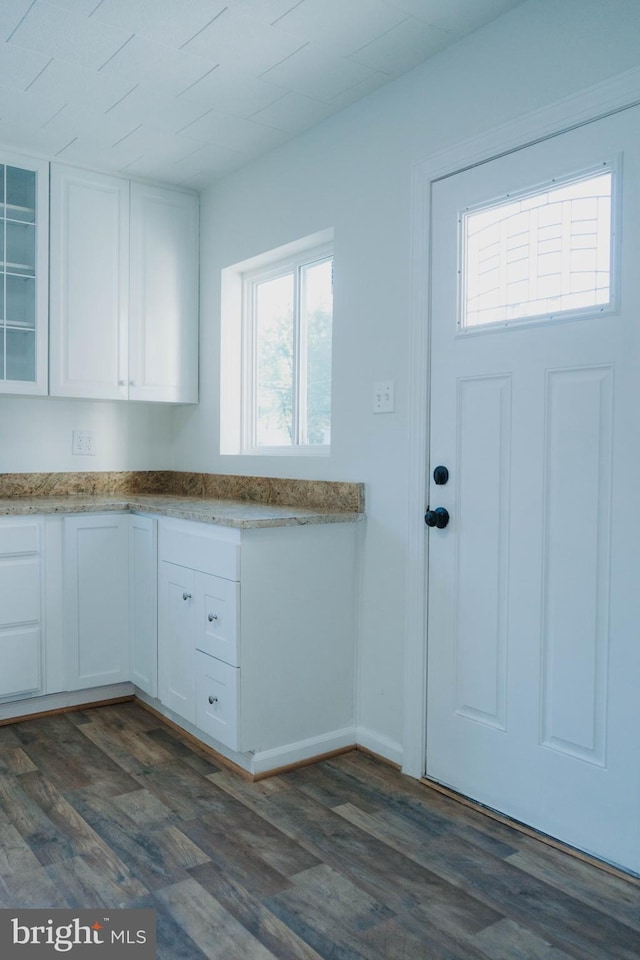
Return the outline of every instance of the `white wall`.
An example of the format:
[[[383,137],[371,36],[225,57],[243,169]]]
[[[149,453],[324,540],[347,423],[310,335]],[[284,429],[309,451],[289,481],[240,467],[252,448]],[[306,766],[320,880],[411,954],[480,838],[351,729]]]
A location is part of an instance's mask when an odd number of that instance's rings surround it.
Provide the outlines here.
[[[47,398],[17,398],[2,396],[0,400],[0,473],[27,472],[123,470],[169,468],[173,465],[171,437],[174,410],[164,405],[100,402]],[[95,431],[97,452],[95,456],[72,455],[72,433],[74,429]]]
[[[366,744],[399,761],[402,737],[405,564],[407,532],[408,436],[407,382],[409,365],[410,191],[412,165],[453,144],[640,64],[640,3],[636,0],[532,0],[341,114],[212,187],[202,198],[202,306],[201,405],[176,412],[175,460],[180,469],[362,481],[366,483],[368,517],[363,555],[359,718]],[[335,229],[335,310],[332,456],[325,459],[219,457],[218,453],[220,269],[326,227]],[[371,413],[371,384],[380,378],[396,380],[396,413],[376,416]]]

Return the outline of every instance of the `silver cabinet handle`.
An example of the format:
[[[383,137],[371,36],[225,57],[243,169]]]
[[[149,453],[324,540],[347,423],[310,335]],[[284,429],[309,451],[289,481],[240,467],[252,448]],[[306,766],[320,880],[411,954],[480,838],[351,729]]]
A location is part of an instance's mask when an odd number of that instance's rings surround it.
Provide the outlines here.
[[[208,700],[209,704],[213,704],[218,702],[218,698],[211,695],[208,698]]]
[[[118,381],[118,385],[121,386],[125,386],[127,385],[127,381],[123,379],[121,379]]]
[[[219,620],[218,615],[210,613],[208,615],[208,621],[211,622]]]
[[[186,601],[192,598],[192,594],[185,591],[182,595],[183,600]]]
[[[129,385],[134,387],[137,386],[137,381],[133,380],[129,380]]]

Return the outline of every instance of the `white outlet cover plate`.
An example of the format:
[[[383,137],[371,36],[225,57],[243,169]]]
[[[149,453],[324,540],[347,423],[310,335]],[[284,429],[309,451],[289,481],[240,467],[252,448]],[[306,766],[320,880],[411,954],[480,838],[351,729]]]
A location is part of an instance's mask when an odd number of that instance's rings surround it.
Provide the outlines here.
[[[395,395],[395,385],[393,380],[387,380],[385,381],[377,381],[373,383],[373,398],[372,409],[374,413],[389,413],[394,412]]]
[[[74,430],[72,434],[72,454],[77,455],[87,455],[92,456],[96,454],[96,435],[94,431],[80,430]]]

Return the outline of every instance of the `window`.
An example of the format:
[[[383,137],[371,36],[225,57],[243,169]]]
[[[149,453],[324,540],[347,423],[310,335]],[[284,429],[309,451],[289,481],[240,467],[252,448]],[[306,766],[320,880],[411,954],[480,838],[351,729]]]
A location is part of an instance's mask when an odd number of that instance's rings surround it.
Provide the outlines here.
[[[328,455],[330,449],[333,294],[333,229],[328,229],[224,269],[221,282],[220,453],[225,454],[293,456]]]
[[[599,313],[612,305],[611,265],[612,253],[612,171],[608,163],[598,171],[558,183],[547,189],[528,193],[464,213],[462,220],[462,240],[463,254],[461,298],[462,302],[462,330],[572,313],[581,315]]]

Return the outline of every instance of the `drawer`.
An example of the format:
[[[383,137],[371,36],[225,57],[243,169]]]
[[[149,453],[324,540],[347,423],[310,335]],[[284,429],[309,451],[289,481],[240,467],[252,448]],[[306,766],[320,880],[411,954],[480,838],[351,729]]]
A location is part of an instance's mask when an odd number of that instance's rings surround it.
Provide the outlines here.
[[[232,580],[239,580],[240,558],[240,546],[237,531],[229,531],[223,530],[216,534],[214,528],[206,524],[182,521],[160,521],[159,526],[158,543],[159,559],[208,574]]]
[[[238,750],[238,719],[239,697],[239,669],[198,651],[196,655],[196,725],[204,732],[232,750]]]
[[[0,631],[0,660],[2,664],[0,675],[0,697],[19,696],[37,692],[41,689],[41,639],[39,627],[25,629]]]
[[[0,627],[37,621],[40,619],[40,561],[38,557],[26,557],[22,559],[0,559]]]
[[[40,553],[40,536],[41,524],[37,521],[0,521],[0,557]]]
[[[239,665],[238,625],[240,584],[223,578],[197,573],[196,578],[196,594],[198,598],[198,622],[196,640],[196,648],[207,654],[235,667]]]

